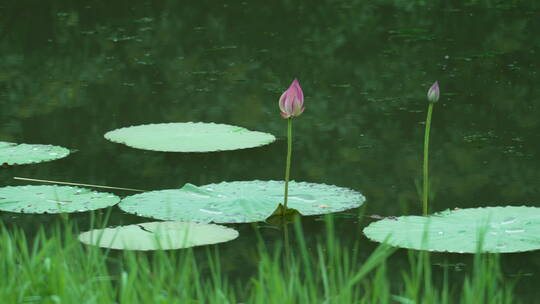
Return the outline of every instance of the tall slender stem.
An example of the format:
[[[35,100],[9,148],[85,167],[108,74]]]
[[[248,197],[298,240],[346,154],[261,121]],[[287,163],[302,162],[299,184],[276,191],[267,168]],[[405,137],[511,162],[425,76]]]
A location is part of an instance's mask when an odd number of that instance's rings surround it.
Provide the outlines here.
[[[286,163],[285,180],[284,201],[284,213],[287,208],[288,196],[288,183],[289,179],[291,162],[292,146],[292,117],[287,119],[288,121],[288,141],[287,158]]]
[[[433,103],[429,103],[427,117],[425,126],[424,147],[423,171],[423,215],[426,216],[428,215],[428,200],[429,186],[428,169],[429,147],[429,136],[430,132],[431,122],[433,107]]]
[[[67,182],[58,181],[46,180],[37,179],[20,177],[13,177],[13,179],[20,180],[37,182],[48,183],[60,184],[77,186],[90,187],[109,189],[122,190],[130,191],[143,192],[148,191],[146,190],[134,189],[130,188],[126,188],[107,186],[88,184],[77,183]]]
[[[285,267],[289,267],[290,263],[290,248],[289,244],[288,227],[286,222],[283,222],[283,229],[284,243],[284,247],[285,259],[284,264],[287,266]]]

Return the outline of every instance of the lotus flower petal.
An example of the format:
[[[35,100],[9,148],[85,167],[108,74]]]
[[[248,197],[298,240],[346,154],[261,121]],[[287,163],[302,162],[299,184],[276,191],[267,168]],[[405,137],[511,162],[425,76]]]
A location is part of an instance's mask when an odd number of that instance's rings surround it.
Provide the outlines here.
[[[287,118],[296,117],[300,115],[304,110],[304,105],[303,107],[304,99],[303,92],[299,83],[297,79],[295,79],[290,86],[281,96],[279,100],[279,106],[281,113],[280,113],[283,118]]]
[[[440,95],[440,91],[438,83],[438,81],[435,81],[435,82],[430,88],[428,91],[427,96],[429,102],[432,103],[436,103],[439,99]]]

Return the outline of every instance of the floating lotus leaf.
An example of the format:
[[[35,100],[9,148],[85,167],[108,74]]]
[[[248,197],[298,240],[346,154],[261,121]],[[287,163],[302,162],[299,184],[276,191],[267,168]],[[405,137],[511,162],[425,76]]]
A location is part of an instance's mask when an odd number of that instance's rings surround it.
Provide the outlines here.
[[[118,206],[126,212],[146,217],[165,220],[201,222],[234,223],[263,221],[268,218],[283,200],[284,185],[282,181],[243,181],[239,182],[225,182],[198,187],[187,183],[182,189],[154,191],[135,195],[124,198]],[[328,185],[291,181],[289,185],[289,198],[288,207],[296,209],[303,215],[313,215],[337,212],[358,207],[366,200],[360,193],[349,189]]]
[[[130,250],[141,250],[176,249],[213,244],[230,241],[238,237],[238,233],[236,230],[219,225],[184,222],[150,222],[113,228],[97,229],[82,233],[79,237],[80,241],[86,244],[115,249]]]
[[[134,148],[157,151],[172,152],[203,152],[232,150],[256,147],[268,144],[275,141],[275,137],[270,134],[253,131],[240,127],[230,125],[198,122],[200,123],[189,122],[187,123],[168,123],[141,125],[117,129],[106,133],[105,138],[111,141],[124,144]]]
[[[50,145],[30,144],[19,144],[7,142],[0,142],[0,164],[15,165],[36,163],[53,160],[65,157],[71,152],[67,149],[62,147]]]
[[[45,186],[10,186],[0,188],[0,210],[5,211],[23,213],[66,213],[81,212],[103,208],[115,205],[120,201],[120,198],[109,193],[99,192],[93,191],[89,189],[67,186],[43,185]]]
[[[432,251],[442,251],[462,253],[475,253],[481,244],[482,252],[520,252],[540,249],[540,208],[530,207],[497,207],[462,209],[438,213],[428,217],[416,216],[404,216],[393,219],[385,219],[372,223],[364,229],[364,234],[369,238],[378,242],[386,242],[391,245],[398,247]]]

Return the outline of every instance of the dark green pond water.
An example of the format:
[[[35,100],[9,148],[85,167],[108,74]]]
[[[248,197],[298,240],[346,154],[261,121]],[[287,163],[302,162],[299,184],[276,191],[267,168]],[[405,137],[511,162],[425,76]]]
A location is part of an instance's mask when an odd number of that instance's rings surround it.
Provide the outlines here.
[[[424,4],[430,1],[273,1],[263,4],[253,1],[12,1],[0,2],[0,141],[55,144],[78,151],[65,159],[35,165],[4,168],[0,171],[2,185],[28,184],[13,180],[14,176],[154,190],[180,187],[187,182],[199,185],[223,181],[283,179],[286,145],[286,121],[279,116],[278,97],[297,76],[305,93],[305,113],[296,120],[292,173],[293,180],[339,185],[361,191],[368,199],[364,210],[354,210],[336,215],[337,231],[345,244],[360,240],[368,255],[374,246],[360,232],[371,219],[358,214],[404,215],[422,213],[419,192],[427,88],[437,79],[441,84],[441,99],[434,109],[431,143],[432,210],[501,205],[540,206],[540,13],[537,1],[449,1],[440,5]],[[102,134],[120,127],[149,123],[191,121],[226,123],[277,135],[278,142],[259,148],[229,152],[192,154],[145,152],[106,141]],[[526,299],[537,293],[535,279],[540,273],[540,252],[503,255],[503,269],[510,280],[523,273],[516,291]],[[221,252],[234,273],[245,264],[245,249],[256,241],[251,225],[235,225],[241,235]],[[58,219],[54,216],[35,216],[0,213],[0,219],[31,230]],[[314,238],[325,230],[321,217],[303,218],[304,231]],[[114,208],[111,223],[118,224],[145,221]],[[434,254],[434,261],[464,262],[469,268],[471,259],[466,255]],[[281,232],[267,228],[265,235],[269,243],[279,240]],[[84,225],[88,215],[77,215],[72,218]],[[405,261],[404,249],[392,258]]]

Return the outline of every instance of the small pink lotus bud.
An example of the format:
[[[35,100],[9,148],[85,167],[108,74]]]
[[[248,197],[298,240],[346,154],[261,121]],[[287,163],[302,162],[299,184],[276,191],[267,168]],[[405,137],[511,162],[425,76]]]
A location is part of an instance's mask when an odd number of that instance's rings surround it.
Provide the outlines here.
[[[427,96],[429,102],[431,103],[435,103],[439,100],[440,92],[438,82],[436,81],[430,88],[428,91]]]
[[[279,100],[279,106],[281,113],[280,113],[283,118],[287,118],[296,117],[302,114],[305,108],[303,105],[304,101],[303,93],[299,83],[297,79],[295,79],[290,86],[281,96]]]

